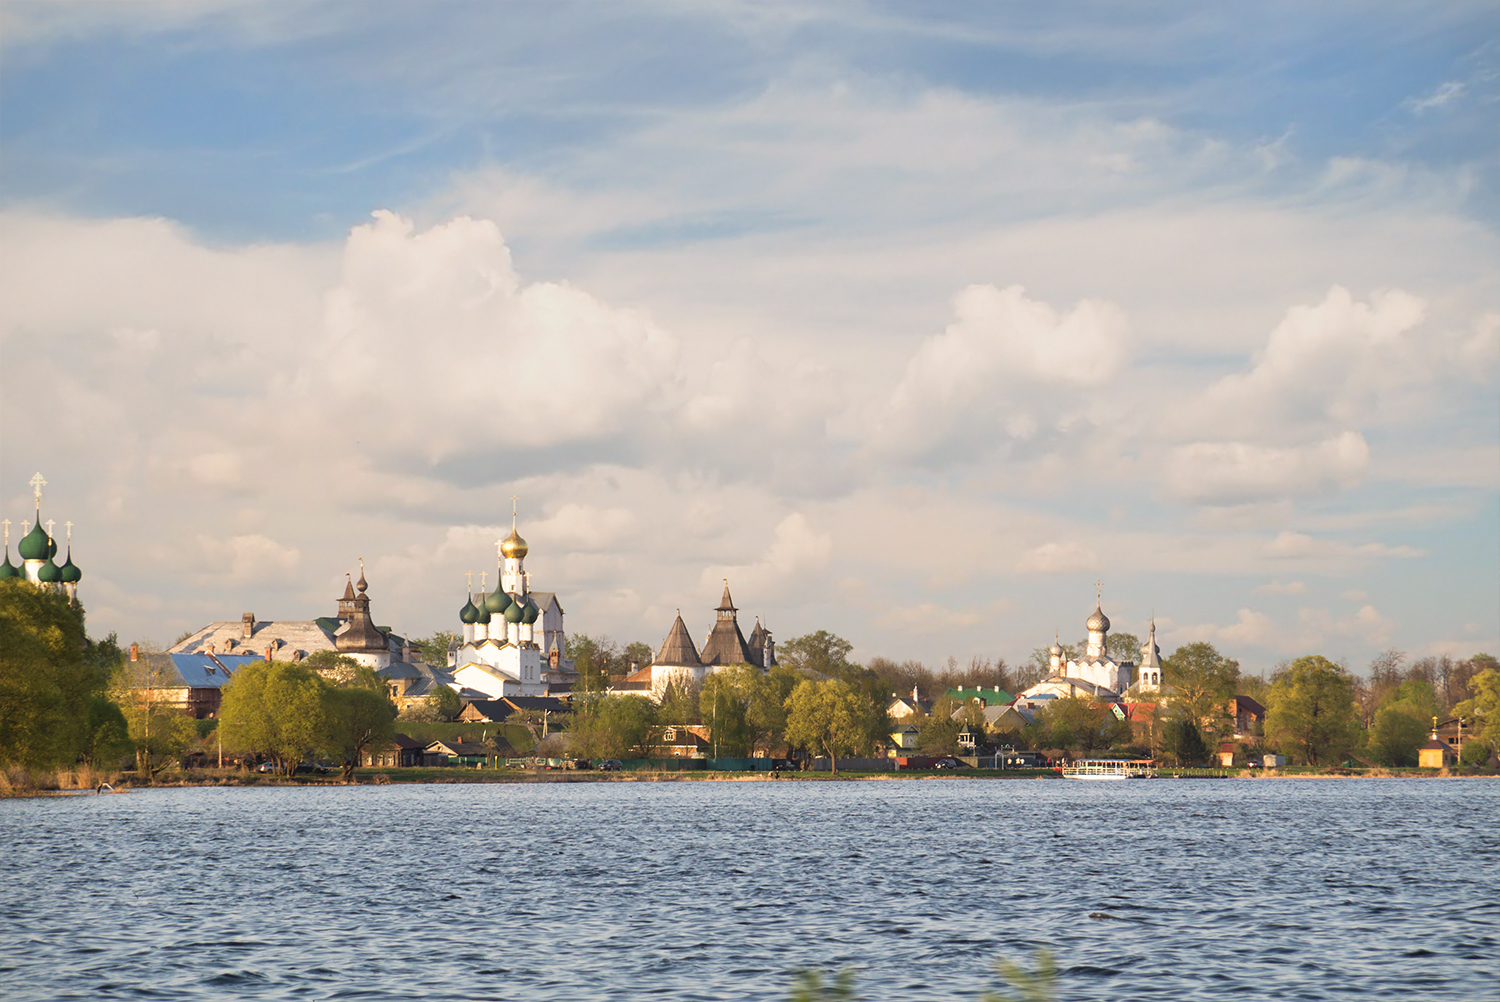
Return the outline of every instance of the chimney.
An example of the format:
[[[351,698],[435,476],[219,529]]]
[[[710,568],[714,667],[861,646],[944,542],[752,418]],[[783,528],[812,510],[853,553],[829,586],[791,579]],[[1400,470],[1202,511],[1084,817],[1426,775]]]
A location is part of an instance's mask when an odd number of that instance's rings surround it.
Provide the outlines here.
[[[264,651],[264,659],[269,662],[273,660],[273,647],[267,646]]]
[[[207,645],[206,653],[212,656],[215,654],[216,650],[215,644],[211,643]]]
[[[912,698],[914,703],[919,701],[920,698],[918,692],[917,686],[914,685],[912,691]]]
[[[134,662],[138,660],[138,644],[132,642],[130,649],[130,661]]]
[[[243,638],[252,638],[256,620],[253,612],[247,612],[242,615],[243,627]]]

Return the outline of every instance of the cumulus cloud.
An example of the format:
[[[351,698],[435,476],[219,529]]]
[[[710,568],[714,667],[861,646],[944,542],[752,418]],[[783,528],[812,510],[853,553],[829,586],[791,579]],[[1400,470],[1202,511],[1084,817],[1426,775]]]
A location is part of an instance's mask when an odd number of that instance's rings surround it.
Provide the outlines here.
[[[911,357],[880,418],[872,445],[878,450],[917,453],[963,443],[980,447],[999,438],[1031,438],[1042,420],[1057,422],[1057,402],[1067,392],[1107,384],[1119,371],[1125,358],[1127,326],[1122,312],[1113,304],[1085,299],[1066,312],[1028,297],[1021,286],[971,285],[954,299],[955,318],[941,334],[926,338]]]
[[[1278,534],[1263,550],[1266,557],[1281,560],[1322,560],[1356,558],[1411,558],[1424,556],[1427,551],[1404,545],[1391,546],[1380,542],[1353,543],[1337,540],[1315,538],[1307,534],[1287,530]]]
[[[264,535],[258,534],[245,534],[221,539],[202,534],[197,537],[196,567],[200,575],[207,578],[227,578],[237,582],[273,581],[288,578],[297,571],[301,562],[300,549],[284,545]]]
[[[700,577],[700,589],[709,590],[727,578],[732,590],[739,589],[744,593],[769,594],[785,590],[787,586],[806,575],[823,571],[827,566],[833,550],[833,534],[816,530],[802,512],[792,512],[776,525],[771,541],[758,559],[740,564],[711,566],[704,569]]]
[[[1351,431],[1308,446],[1281,448],[1238,442],[1199,442],[1176,447],[1170,452],[1165,475],[1168,488],[1177,496],[1193,503],[1236,504],[1295,496],[1311,496],[1357,485],[1369,465],[1369,448],[1362,435]]]

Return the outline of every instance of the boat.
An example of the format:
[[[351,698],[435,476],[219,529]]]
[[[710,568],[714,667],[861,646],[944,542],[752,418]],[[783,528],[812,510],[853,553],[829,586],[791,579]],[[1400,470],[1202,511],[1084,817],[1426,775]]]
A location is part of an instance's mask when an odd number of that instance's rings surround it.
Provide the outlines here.
[[[1064,766],[1061,770],[1062,778],[1092,780],[1118,780],[1156,778],[1157,774],[1154,759],[1081,759]]]

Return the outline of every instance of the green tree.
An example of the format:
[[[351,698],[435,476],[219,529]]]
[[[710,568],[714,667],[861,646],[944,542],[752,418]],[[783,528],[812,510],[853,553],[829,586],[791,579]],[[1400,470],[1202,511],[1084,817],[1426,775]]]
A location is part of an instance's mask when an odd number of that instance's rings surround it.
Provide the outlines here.
[[[448,651],[453,644],[462,644],[462,636],[454,631],[438,630],[429,636],[411,641],[414,654],[424,663],[439,667],[446,667],[448,662]]]
[[[1109,657],[1118,662],[1137,662],[1140,657],[1142,642],[1136,635],[1125,631],[1108,633],[1106,644],[1106,652]]]
[[[433,710],[439,721],[453,721],[463,710],[463,701],[459,694],[449,686],[439,684],[434,686],[426,701],[429,707]]]
[[[787,740],[793,745],[821,751],[829,756],[833,775],[837,775],[837,760],[840,755],[852,755],[867,738],[868,703],[850,684],[840,679],[829,679],[821,681],[805,680],[797,685],[788,698]]]
[[[700,720],[699,703],[699,685],[689,676],[683,675],[672,680],[665,689],[662,695],[658,717],[659,723],[674,725],[688,725]]]
[[[1271,686],[1266,725],[1266,737],[1272,745],[1297,754],[1309,765],[1339,760],[1358,744],[1359,736],[1354,680],[1345,669],[1321,656],[1313,655],[1299,658],[1276,673]]]
[[[845,678],[853,671],[857,671],[859,666],[847,661],[854,646],[849,641],[822,629],[777,645],[777,658],[780,663],[798,671],[810,671],[834,678]]]
[[[1180,647],[1163,661],[1163,684],[1170,687],[1174,712],[1193,720],[1196,727],[1217,735],[1232,731],[1233,722],[1228,713],[1228,702],[1235,696],[1239,675],[1239,662],[1222,656],[1211,643],[1195,642]]]
[[[325,692],[328,685],[319,675],[299,664],[283,661],[253,662],[241,668],[223,691],[220,715],[224,743],[232,747],[266,755],[283,775],[291,775],[298,764],[323,745],[327,732]]]
[[[1160,754],[1177,766],[1197,766],[1206,764],[1211,753],[1196,723],[1188,716],[1169,717],[1161,728]]]
[[[1083,695],[1052,700],[1038,713],[1038,722],[1044,735],[1042,739],[1053,747],[1076,749],[1087,755],[1108,748],[1117,743],[1128,742],[1131,732],[1128,721],[1120,721],[1108,706]]]
[[[331,650],[324,650],[311,653],[300,664],[316,673],[327,682],[336,686],[343,685],[353,680],[362,666],[355,658]]]
[[[121,662],[111,682],[111,697],[120,708],[135,755],[137,776],[146,779],[153,777],[183,754],[196,737],[193,719],[185,715],[178,696],[182,689],[182,681],[168,655],[157,651],[146,641],[134,645],[138,653],[136,659]]]
[[[575,702],[570,721],[571,748],[582,757],[599,758],[643,757],[648,753],[658,726],[658,706],[647,697],[635,694],[612,695],[590,694]]]
[[[51,593],[25,581],[0,582],[0,763],[12,763],[34,768],[72,764],[89,744],[89,724],[96,714],[96,703],[107,691],[111,666],[108,658],[91,655],[81,611],[70,606],[66,596]],[[117,653],[112,639],[106,642]]]
[[[1367,753],[1373,761],[1383,765],[1412,766],[1417,765],[1417,751],[1428,738],[1428,720],[1410,703],[1393,701],[1376,711],[1367,739]]]
[[[370,668],[361,666],[346,684],[326,689],[324,710],[326,724],[325,747],[340,758],[344,782],[350,782],[367,749],[373,746],[390,742],[395,736],[395,708],[388,699],[384,683]]]
[[[1500,669],[1488,667],[1471,677],[1468,684],[1472,697],[1457,704],[1454,709],[1457,715],[1466,719],[1472,729],[1471,734],[1492,750],[1500,746]],[[1489,655],[1476,655],[1475,660]]]
[[[703,721],[709,728],[710,747],[714,757],[746,757],[753,753],[746,713],[747,702],[731,674],[732,669],[712,673],[706,677],[699,695],[699,706]],[[751,666],[740,666],[741,670],[759,674],[758,670]]]
[[[593,637],[584,633],[573,633],[566,638],[565,657],[574,661],[574,669],[579,677],[574,691],[581,693],[601,693],[607,690],[613,661],[619,655],[615,643],[608,636]]]
[[[961,707],[954,701],[944,696],[938,698],[932,705],[930,712],[915,721],[918,731],[918,747],[925,755],[947,755],[956,752],[958,735],[963,725],[963,721],[953,716]]]

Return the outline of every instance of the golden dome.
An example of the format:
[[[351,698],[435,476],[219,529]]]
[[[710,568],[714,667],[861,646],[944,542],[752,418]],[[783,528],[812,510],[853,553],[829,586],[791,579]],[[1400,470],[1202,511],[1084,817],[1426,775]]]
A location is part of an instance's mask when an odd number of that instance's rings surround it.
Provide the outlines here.
[[[501,554],[506,558],[523,559],[529,551],[527,543],[518,533],[514,527],[511,534],[501,542]]]

